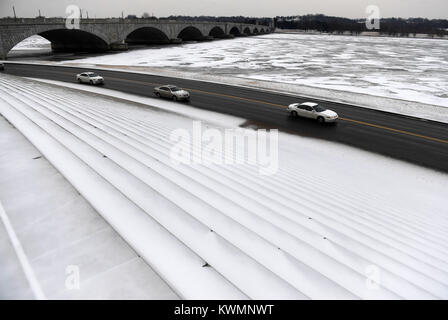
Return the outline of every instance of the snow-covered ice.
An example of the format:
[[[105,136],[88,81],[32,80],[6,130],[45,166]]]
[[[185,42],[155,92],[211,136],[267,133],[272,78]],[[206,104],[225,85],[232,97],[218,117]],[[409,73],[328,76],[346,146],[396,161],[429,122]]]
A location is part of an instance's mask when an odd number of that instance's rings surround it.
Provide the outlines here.
[[[121,94],[116,97],[102,88],[90,88],[94,93],[3,75],[0,79],[0,112],[29,138],[121,235],[184,298],[203,296],[207,292],[219,297],[269,299],[281,298],[298,299],[414,299],[448,299],[448,213],[446,203],[448,175],[334,143],[279,133],[279,171],[273,176],[261,176],[254,165],[175,165],[170,160],[170,132],[180,128],[191,130],[193,118],[184,113],[176,114],[175,102],[155,100],[152,107],[125,101]],[[222,124],[204,121],[207,127],[223,130],[232,124],[225,120]],[[170,254],[168,261],[157,259],[162,254]],[[143,241],[146,237],[156,237],[157,241]],[[53,138],[51,145],[43,143]]]
[[[11,51],[32,50],[41,50],[46,51],[51,48],[51,42],[50,42],[44,38],[38,35],[34,35],[25,39],[12,48]]]

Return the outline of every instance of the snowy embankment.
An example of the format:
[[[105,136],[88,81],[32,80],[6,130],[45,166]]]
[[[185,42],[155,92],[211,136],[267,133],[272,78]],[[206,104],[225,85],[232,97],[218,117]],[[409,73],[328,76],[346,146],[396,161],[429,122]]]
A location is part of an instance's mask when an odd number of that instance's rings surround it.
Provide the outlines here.
[[[0,112],[22,132],[120,234],[183,298],[322,299],[416,299],[448,299],[448,221],[445,192],[448,186],[446,175],[344,146],[317,140],[281,134],[279,138],[279,170],[274,176],[262,176],[256,167],[248,165],[175,165],[170,160],[170,135],[173,130],[183,128],[191,131],[192,119],[166,111],[90,93],[3,75],[0,79]],[[173,106],[172,110],[184,108],[179,104],[147,98],[146,102],[154,105]],[[229,121],[222,126],[210,123],[206,125],[222,131]],[[112,95],[111,91],[97,88],[97,92]]]
[[[33,145],[0,114],[0,285],[0,299],[80,299],[177,299],[177,296],[166,284],[147,264],[112,228],[71,185],[42,155]],[[67,281],[67,275],[76,276],[68,279],[75,281]]]

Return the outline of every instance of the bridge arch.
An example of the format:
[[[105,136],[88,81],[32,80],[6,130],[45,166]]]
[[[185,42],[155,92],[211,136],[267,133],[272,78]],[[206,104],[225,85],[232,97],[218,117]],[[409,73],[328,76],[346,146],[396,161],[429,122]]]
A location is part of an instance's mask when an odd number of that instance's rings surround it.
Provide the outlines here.
[[[97,52],[105,51],[109,50],[109,46],[107,42],[99,36],[89,32],[77,29],[57,29],[53,30],[49,30],[37,34],[51,42],[51,46],[53,51],[71,52],[75,51],[91,51]]]
[[[235,26],[231,28],[229,32],[230,34],[235,35],[240,35],[241,33],[238,27]]]
[[[138,28],[129,33],[125,38],[125,42],[129,44],[164,44],[170,42],[169,38],[166,33],[155,27],[146,26],[144,27]]]
[[[252,33],[249,27],[246,27],[243,31],[243,33],[248,35],[252,34]]]
[[[265,30],[262,28],[260,31],[260,33],[265,33]]]
[[[258,34],[259,32],[259,30],[255,27],[253,30],[253,34]]]
[[[184,41],[199,41],[204,39],[204,36],[201,31],[197,28],[193,26],[187,26],[180,31],[177,37],[178,38],[182,39]]]
[[[52,27],[36,28],[22,31],[21,33],[17,33],[13,36],[3,40],[3,53],[6,59],[7,53],[15,46],[22,41],[34,35],[39,35],[51,42],[52,50],[57,51],[105,51],[109,50],[109,45],[107,39],[102,35],[89,30],[75,29],[67,29],[63,27],[58,27],[50,26]]]
[[[211,36],[215,38],[219,38],[225,36],[225,31],[221,28],[222,27],[216,26],[212,28],[209,33],[209,36]]]

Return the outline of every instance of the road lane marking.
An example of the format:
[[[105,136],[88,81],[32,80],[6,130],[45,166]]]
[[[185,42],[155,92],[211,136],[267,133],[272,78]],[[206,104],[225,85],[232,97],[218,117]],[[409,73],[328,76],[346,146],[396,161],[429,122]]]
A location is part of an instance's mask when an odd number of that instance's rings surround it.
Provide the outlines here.
[[[448,144],[448,140],[437,138],[415,133],[409,131],[392,128],[385,126],[363,121],[342,117],[340,117],[339,120],[345,121],[357,124],[384,130],[396,133],[407,135],[441,143]],[[287,108],[287,106],[264,101],[255,99],[246,98],[230,95],[212,92],[197,89],[185,88],[187,90],[194,92],[217,96],[226,97],[232,99],[240,100],[255,103],[268,105],[285,109]],[[156,86],[160,86],[162,84],[150,82],[135,80],[126,79],[113,77],[106,77],[109,79],[134,83]],[[73,73],[62,71],[52,71],[50,72],[60,73],[71,74]]]
[[[358,124],[377,128],[389,131],[408,135],[425,139],[442,143],[447,144],[448,144],[448,140],[437,138],[432,137],[415,133],[403,130],[397,129],[392,128],[380,125],[362,121],[347,118],[341,117],[340,120],[346,121]]]
[[[282,108],[286,110],[287,106],[273,103],[268,102],[260,100],[253,99],[240,97],[231,95],[217,93],[205,91],[195,89],[191,89],[185,88],[188,90],[195,92],[201,93],[208,94],[225,97],[233,99],[236,99],[250,102],[264,104]]]
[[[399,133],[428,140],[443,143],[448,145],[448,140],[437,138],[432,137],[407,131],[393,128],[368,122],[342,117],[340,117],[339,120],[345,121],[362,125],[376,128],[397,133]],[[287,106],[254,99],[246,98],[230,95],[200,90],[197,89],[185,88],[187,90],[200,93],[212,95],[219,96],[251,102],[256,103],[279,107],[280,107],[286,110]],[[134,80],[128,80],[134,82],[141,83],[145,83],[145,82]],[[123,80],[128,81],[127,79],[112,78],[118,80]],[[160,84],[149,83],[156,86]]]

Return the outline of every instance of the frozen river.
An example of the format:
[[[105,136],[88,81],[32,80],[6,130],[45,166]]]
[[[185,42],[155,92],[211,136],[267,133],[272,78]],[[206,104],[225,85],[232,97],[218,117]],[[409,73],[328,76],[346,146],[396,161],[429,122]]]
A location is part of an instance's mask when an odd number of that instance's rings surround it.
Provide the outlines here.
[[[427,39],[364,37],[300,34],[271,34],[262,36],[198,43],[190,43],[174,46],[164,46],[131,51],[117,54],[92,57],[73,61],[92,64],[119,65],[172,69],[191,72],[262,80],[380,96],[448,107],[448,41]]]

